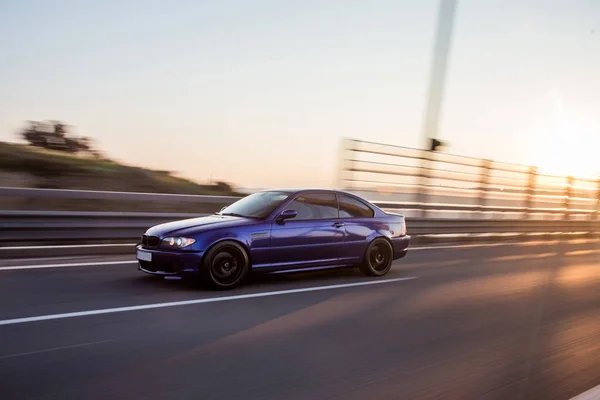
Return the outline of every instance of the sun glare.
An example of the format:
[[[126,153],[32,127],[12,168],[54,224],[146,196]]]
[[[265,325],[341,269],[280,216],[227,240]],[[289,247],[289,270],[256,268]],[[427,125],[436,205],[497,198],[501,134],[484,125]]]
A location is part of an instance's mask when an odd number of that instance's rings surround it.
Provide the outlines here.
[[[588,124],[585,120],[570,118],[564,105],[557,96],[555,102],[555,126],[552,131],[544,133],[536,151],[532,155],[535,159],[535,163],[539,168],[540,172],[555,175],[580,177],[585,178],[592,178],[600,176],[600,133],[592,122]]]
[[[600,168],[600,154],[598,154],[598,137],[589,134],[573,131],[555,135],[551,138],[539,156],[537,164],[541,172],[555,175],[581,177],[585,177],[590,178],[598,175]]]

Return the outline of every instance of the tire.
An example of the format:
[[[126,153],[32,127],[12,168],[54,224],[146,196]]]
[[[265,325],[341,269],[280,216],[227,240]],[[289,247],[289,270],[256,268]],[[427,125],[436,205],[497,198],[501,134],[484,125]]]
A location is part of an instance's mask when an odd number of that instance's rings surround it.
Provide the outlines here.
[[[391,244],[387,240],[380,238],[371,241],[368,247],[363,260],[359,268],[362,273],[367,276],[382,276],[388,273],[391,268],[393,260],[393,249]]]
[[[230,241],[225,241],[217,244],[208,251],[203,262],[202,274],[204,279],[212,288],[220,290],[229,290],[240,286],[247,276],[250,269],[250,264],[248,255],[244,248],[236,242]]]

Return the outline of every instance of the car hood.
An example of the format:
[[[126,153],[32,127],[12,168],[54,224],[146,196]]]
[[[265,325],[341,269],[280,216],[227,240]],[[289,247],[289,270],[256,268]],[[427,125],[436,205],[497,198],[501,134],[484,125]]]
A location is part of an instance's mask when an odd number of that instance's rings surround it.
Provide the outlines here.
[[[202,217],[180,220],[161,224],[154,226],[147,230],[146,234],[153,236],[164,237],[167,235],[184,234],[184,233],[189,235],[210,229],[246,225],[257,221],[252,219],[232,216],[211,215]]]

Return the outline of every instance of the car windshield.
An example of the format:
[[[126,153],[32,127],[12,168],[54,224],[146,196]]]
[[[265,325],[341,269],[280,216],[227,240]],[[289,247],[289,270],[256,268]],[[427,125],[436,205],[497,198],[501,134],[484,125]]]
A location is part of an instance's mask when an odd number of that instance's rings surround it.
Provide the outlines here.
[[[266,191],[264,192],[260,192],[247,196],[227,207],[220,212],[221,215],[229,215],[253,218],[266,218],[284,201],[289,197],[289,193],[276,191]]]

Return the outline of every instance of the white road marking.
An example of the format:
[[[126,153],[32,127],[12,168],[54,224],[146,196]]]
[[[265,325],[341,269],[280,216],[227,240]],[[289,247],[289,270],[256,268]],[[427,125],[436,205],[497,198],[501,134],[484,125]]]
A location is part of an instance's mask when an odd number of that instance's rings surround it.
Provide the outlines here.
[[[469,244],[456,245],[434,246],[429,246],[409,247],[409,252],[413,251],[426,250],[435,250],[471,248],[481,248],[496,247],[515,246],[524,247],[543,246],[547,246],[562,243],[558,240],[550,240],[548,241],[541,241],[519,242],[511,242],[491,243]],[[586,244],[598,243],[600,241],[594,240],[590,240],[583,243]]]
[[[554,257],[558,256],[558,253],[552,252],[553,253],[532,254],[516,255],[512,255],[490,258],[486,260],[493,262],[499,261],[503,262],[507,261],[526,260],[538,259]]]
[[[85,311],[20,318],[4,320],[0,320],[0,325],[8,325],[50,320],[106,314],[170,307],[209,303],[237,300],[301,293],[320,291],[363,286],[384,284],[416,279],[418,279],[417,276],[400,278],[376,280],[358,282],[323,286],[312,287],[265,292],[237,295],[198,299],[192,300],[131,306],[103,309]]]
[[[68,349],[83,347],[88,346],[105,343],[111,342],[114,340],[103,340],[105,341],[100,341],[80,344],[67,346],[58,347],[35,351],[0,356],[0,360],[17,357],[30,355],[49,352]]]
[[[519,246],[532,245],[531,243],[517,242],[507,242],[505,243],[498,243],[476,244],[456,245],[434,246],[409,247],[409,252],[413,251],[428,250],[434,250],[472,248],[502,247],[505,246]],[[537,245],[547,245],[556,243],[556,240],[551,242],[541,242],[535,244]]]
[[[87,245],[52,245],[30,246],[22,246],[4,247],[0,247],[0,251],[3,250],[24,250],[47,249],[56,249],[79,248],[91,248],[114,247],[120,246],[125,247],[135,247],[135,244],[91,244]]]
[[[568,256],[585,255],[594,254],[600,252],[600,250],[577,250],[579,251],[574,251],[566,252],[565,255]]]
[[[476,244],[434,246],[409,247],[408,252],[420,251],[454,249],[485,248],[512,246],[517,246],[524,247],[542,245],[550,245],[559,243],[559,241],[553,240],[554,241],[524,242],[488,243]],[[136,260],[124,261],[89,262],[77,263],[53,264],[30,265],[14,266],[0,267],[0,271],[9,270],[24,270],[33,269],[56,268],[77,267],[115,265],[126,264],[137,264]],[[589,240],[585,243],[596,243],[596,240]],[[585,250],[591,253],[598,252],[598,250]],[[566,255],[575,255],[575,253],[571,252]],[[19,259],[23,260],[27,259]]]
[[[96,262],[78,263],[56,264],[32,265],[14,266],[0,267],[0,271],[13,270],[43,269],[46,268],[64,268],[69,267],[92,266],[111,265],[128,264],[130,265],[137,264],[137,260],[132,260],[128,261],[118,261]]]
[[[572,398],[571,400],[600,400],[600,385],[599,385],[583,393]]]
[[[84,258],[85,259],[95,257],[99,257],[96,255],[72,255],[68,256],[50,256],[40,257],[18,258],[14,260],[21,262],[28,262],[26,261],[35,262],[40,262],[46,260],[54,261],[56,262],[60,261],[75,260]],[[112,255],[107,254],[103,257],[110,256]],[[0,258],[0,261],[6,260],[1,258]],[[5,259],[8,260],[10,259]]]

